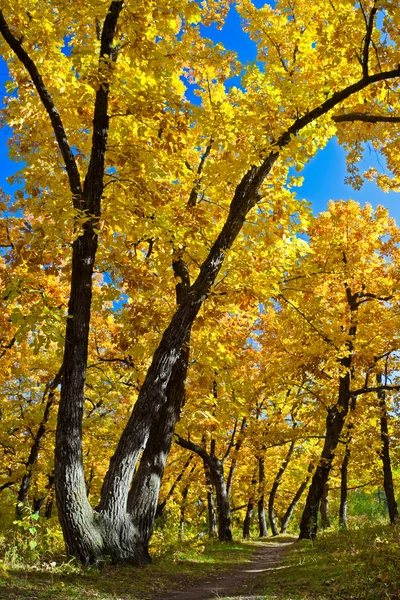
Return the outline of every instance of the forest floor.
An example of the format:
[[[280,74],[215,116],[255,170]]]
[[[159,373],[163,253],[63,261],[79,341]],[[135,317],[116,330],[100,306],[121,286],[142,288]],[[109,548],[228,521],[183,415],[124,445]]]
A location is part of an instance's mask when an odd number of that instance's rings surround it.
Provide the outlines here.
[[[343,532],[327,531],[314,542],[296,542],[294,537],[286,536],[225,544],[214,541],[193,540],[170,547],[150,565],[140,568],[106,565],[100,570],[96,568],[83,569],[71,561],[59,560],[49,557],[29,561],[19,555],[0,552],[0,600],[263,600],[400,600],[400,561],[399,528],[378,525]]]
[[[196,583],[188,588],[154,596],[151,600],[207,600],[221,598],[232,595],[243,600],[256,600],[256,593],[262,594],[264,587],[261,575],[274,570],[285,568],[282,564],[285,552],[293,542],[287,540],[291,538],[284,538],[280,543],[262,542],[254,543],[255,550],[248,562],[238,565],[231,571],[216,573],[211,572],[207,578]]]

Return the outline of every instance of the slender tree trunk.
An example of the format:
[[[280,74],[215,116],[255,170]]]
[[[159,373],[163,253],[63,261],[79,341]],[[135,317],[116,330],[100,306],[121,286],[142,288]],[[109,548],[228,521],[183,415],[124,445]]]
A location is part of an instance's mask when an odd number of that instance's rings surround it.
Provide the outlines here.
[[[214,490],[209,467],[204,460],[204,466],[206,483],[207,493],[207,501],[208,527],[209,537],[213,538],[217,536],[217,523],[215,507],[214,496]]]
[[[193,458],[194,454],[190,454],[183,467],[180,473],[179,473],[165,497],[157,506],[156,514],[156,518],[160,517],[162,514],[169,499],[172,497],[177,486],[182,479],[188,466]],[[192,473],[195,467],[192,467],[190,474]],[[128,505],[129,503],[129,497],[128,499]]]
[[[211,474],[215,485],[217,498],[218,520],[218,537],[220,541],[232,541],[230,510],[228,494],[224,477],[223,466],[220,461],[216,462],[214,469],[211,469]]]
[[[357,292],[353,294],[346,283],[345,288],[349,306],[352,325],[349,329],[346,345],[347,349],[347,355],[339,360],[340,365],[344,372],[339,381],[338,400],[336,404],[328,410],[326,422],[326,432],[324,445],[319,463],[316,468],[309,490],[300,525],[300,534],[299,539],[315,539],[318,527],[317,521],[319,506],[328,480],[338,442],[344,426],[346,417],[349,409],[351,377],[351,369],[353,349],[353,344],[357,329],[356,322],[359,296]],[[348,262],[344,254],[344,263]]]
[[[250,539],[250,530],[253,517],[254,509],[255,505],[254,496],[250,496],[247,507],[246,514],[243,525],[243,539]]]
[[[276,495],[279,487],[282,480],[283,475],[289,463],[294,451],[295,446],[295,442],[292,441],[286,456],[275,478],[270,492],[268,506],[268,513],[272,535],[275,536],[279,535],[279,532],[275,517],[274,506]]]
[[[258,459],[259,477],[259,496],[257,504],[258,513],[259,535],[260,538],[267,537],[268,535],[268,531],[265,510],[265,498],[264,494],[265,476],[265,468],[264,457]]]
[[[190,487],[190,483],[184,487],[182,494],[182,498],[180,511],[179,534],[179,538],[182,542],[184,540],[185,524],[185,515],[187,499]]]
[[[210,454],[201,446],[200,446],[177,435],[177,443],[181,446],[198,454],[203,460],[209,468],[211,480],[215,487],[217,499],[218,525],[218,537],[220,541],[232,541],[231,522],[229,500],[225,478],[223,460],[218,459],[215,455],[215,443],[212,443]]]
[[[399,516],[397,504],[395,497],[390,456],[390,446],[388,426],[388,421],[385,391],[379,389],[378,394],[379,404],[381,416],[380,417],[380,426],[381,448],[380,455],[383,467],[384,483],[384,489],[387,501],[389,516],[391,524],[399,523]],[[378,386],[382,384],[382,376],[379,372],[376,377]]]
[[[55,391],[59,385],[62,378],[63,368],[62,366],[54,379],[47,385],[43,395],[43,399],[47,398],[43,415],[34,439],[29,456],[26,462],[26,471],[22,479],[18,494],[16,508],[16,517],[17,519],[21,518],[28,494],[32,478],[33,470],[38,458],[40,446],[47,431],[47,425],[49,418],[51,409],[54,403],[54,399]]]
[[[346,530],[348,526],[347,519],[347,509],[348,487],[348,468],[350,457],[350,449],[347,443],[346,444],[345,454],[341,466],[341,476],[340,495],[339,518],[339,529]]]
[[[312,472],[314,468],[314,462],[310,462],[308,469],[308,474],[305,480],[301,484],[298,489],[289,506],[282,520],[280,533],[285,534],[286,532],[294,511],[304,492],[310,480]]]
[[[47,492],[40,497],[34,499],[33,504],[33,514],[40,514],[41,509],[43,506],[48,496],[48,494],[52,488],[54,484],[54,474],[52,475],[48,475],[48,483],[46,487]]]
[[[251,485],[251,493],[248,502],[247,507],[246,514],[243,525],[243,539],[250,539],[250,529],[253,518],[254,509],[255,505],[254,490],[257,483],[257,472],[255,471],[252,478]]]
[[[51,498],[47,501],[45,509],[45,517],[46,519],[50,519],[52,516],[52,514],[54,502],[53,498]]]
[[[329,512],[329,487],[328,482],[325,485],[321,500],[320,506],[321,522],[321,528],[326,529],[331,526]]]
[[[354,395],[351,401],[349,418],[349,422],[347,428],[345,452],[341,467],[340,505],[339,510],[339,529],[343,530],[347,529],[347,510],[348,488],[348,468],[351,452],[350,446],[352,437],[351,436],[351,432],[353,428],[353,416],[356,406],[356,398]]]
[[[245,416],[242,420],[240,431],[237,441],[235,445],[235,453],[232,459],[227,479],[227,491],[228,497],[230,497],[232,488],[233,479],[236,468],[238,455],[242,445],[247,424],[247,420]],[[228,449],[228,454],[229,452],[230,446]]]

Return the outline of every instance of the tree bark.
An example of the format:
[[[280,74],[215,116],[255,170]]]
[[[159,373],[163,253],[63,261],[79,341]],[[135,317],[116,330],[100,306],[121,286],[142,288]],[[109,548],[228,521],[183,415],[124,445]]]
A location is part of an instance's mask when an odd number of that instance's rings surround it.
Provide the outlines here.
[[[220,541],[232,541],[231,522],[229,500],[226,483],[224,475],[224,471],[223,460],[218,459],[214,454],[208,454],[204,448],[196,444],[177,435],[177,444],[198,454],[208,466],[210,471],[210,476],[216,490],[218,519],[218,537]]]
[[[259,535],[260,538],[267,537],[268,535],[268,531],[265,510],[265,497],[264,493],[265,477],[265,468],[264,457],[258,459],[259,477],[259,496],[257,504],[258,513]]]
[[[391,466],[389,433],[388,428],[388,419],[385,390],[379,390],[378,395],[380,411],[380,426],[381,448],[380,455],[383,467],[384,483],[384,489],[386,497],[390,521],[391,525],[400,522],[397,504],[394,491],[393,479]],[[376,376],[377,384],[378,386],[382,385],[382,374],[378,373]]]
[[[353,428],[352,415],[356,407],[356,396],[353,396],[351,402],[349,420],[347,428],[345,452],[341,467],[340,505],[339,510],[339,529],[343,530],[347,529],[347,509],[348,487],[348,468],[351,452],[350,446],[351,440],[351,432]]]
[[[331,526],[329,512],[329,486],[327,481],[324,487],[320,505],[321,523],[321,529],[326,529]]]
[[[255,505],[254,496],[250,496],[247,507],[246,514],[243,525],[243,539],[250,539],[250,529],[253,517],[254,509]]]
[[[248,501],[247,507],[246,514],[243,525],[243,539],[250,539],[250,529],[253,517],[254,509],[255,506],[254,489],[257,483],[256,472],[253,475],[251,483],[251,494]]]
[[[62,366],[54,379],[47,385],[43,395],[44,399],[47,398],[43,415],[32,445],[29,456],[26,462],[26,471],[22,479],[18,494],[16,508],[16,518],[20,519],[23,513],[23,509],[27,499],[32,478],[33,470],[38,458],[41,443],[47,431],[47,425],[52,407],[54,402],[54,394],[62,379],[63,368]]]
[[[168,501],[172,497],[177,486],[182,479],[188,466],[193,458],[194,454],[190,454],[183,467],[180,473],[179,473],[165,497],[157,506],[156,513],[156,519],[162,515]],[[194,471],[192,467],[191,473]],[[128,505],[129,503],[129,496],[128,498]]]
[[[345,283],[345,288],[350,314],[351,325],[348,332],[348,338],[346,344],[346,355],[338,360],[344,374],[339,377],[338,399],[335,405],[329,408],[326,421],[326,432],[324,445],[319,463],[316,468],[309,490],[300,525],[300,534],[299,539],[314,539],[317,534],[318,526],[317,521],[319,508],[326,484],[328,480],[339,439],[344,426],[349,407],[349,403],[351,395],[351,371],[354,340],[357,330],[357,313],[359,305],[359,292],[352,293],[349,286]],[[343,263],[348,263],[345,255],[343,253]]]
[[[282,520],[280,533],[285,534],[286,532],[294,511],[311,478],[311,474],[314,468],[314,462],[310,462],[308,469],[308,474],[304,481],[300,485],[287,509],[285,514]]]
[[[208,529],[209,537],[213,538],[217,536],[217,523],[215,507],[214,496],[214,487],[213,485],[209,467],[205,461],[203,461],[204,465],[205,476],[207,492],[207,513]]]
[[[275,478],[270,492],[268,506],[268,513],[272,535],[275,536],[279,535],[278,527],[276,521],[274,507],[275,500],[278,489],[282,480],[283,475],[289,463],[294,451],[295,446],[295,442],[292,441],[286,456],[280,468],[279,469]]]
[[[88,217],[81,234],[73,244],[71,286],[66,333],[64,360],[64,372],[57,429],[55,458],[57,500],[60,520],[69,552],[84,563],[93,562],[108,553],[117,560],[133,562],[137,560],[135,549],[136,532],[127,509],[128,495],[138,459],[146,445],[152,425],[159,416],[161,408],[168,399],[168,385],[192,324],[220,271],[227,250],[231,248],[249,212],[259,200],[260,187],[280,155],[281,150],[303,129],[353,95],[372,84],[400,77],[400,67],[384,72],[368,74],[368,47],[371,39],[366,35],[364,47],[363,75],[359,80],[334,93],[322,103],[299,116],[275,141],[270,152],[259,166],[251,166],[242,178],[235,191],[226,221],[185,301],[178,309],[166,330],[155,354],[131,416],[121,437],[105,478],[98,512],[93,511],[86,496],[81,440],[92,287],[92,276],[97,247],[97,228],[103,191],[104,159],[107,143],[109,118],[107,114],[109,85],[105,80],[96,93],[93,126],[92,149],[87,173],[82,189],[78,168],[59,114],[34,63],[23,48],[21,40],[13,35],[0,10],[0,32],[8,45],[26,68],[48,114],[66,169],[74,207],[86,213]],[[99,58],[102,64],[104,81],[104,67],[114,55],[113,40],[117,23],[123,4],[122,0],[110,3],[101,34]],[[318,510],[320,481],[324,482],[322,462],[313,479],[303,531],[303,535],[309,535],[314,510]],[[325,449],[325,459],[329,462],[336,446],[336,425],[331,426],[328,433],[329,442]],[[331,410],[328,418],[340,420],[340,411]]]
[[[187,499],[190,487],[190,483],[184,487],[182,494],[182,497],[180,510],[179,533],[179,538],[182,542],[184,540],[185,524],[185,515]]]

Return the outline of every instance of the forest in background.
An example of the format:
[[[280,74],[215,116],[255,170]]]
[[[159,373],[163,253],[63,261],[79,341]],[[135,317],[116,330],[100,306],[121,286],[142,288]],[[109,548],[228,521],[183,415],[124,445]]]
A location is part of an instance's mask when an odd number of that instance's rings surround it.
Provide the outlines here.
[[[398,371],[399,349],[399,229],[384,207],[361,206],[353,201],[330,202],[328,210],[314,217],[306,201],[296,198],[303,166],[335,135],[348,153],[349,183],[358,188],[367,177],[386,190],[398,190],[399,10],[395,1],[284,1],[258,9],[248,0],[237,1],[87,2],[0,2],[1,51],[11,74],[2,111],[2,122],[11,128],[10,156],[22,163],[13,198],[2,193],[0,226],[2,307],[0,319],[0,511],[12,537],[19,531],[28,554],[61,541],[58,516],[68,553],[86,565],[106,558],[139,565],[148,562],[151,535],[155,548],[165,548],[174,540],[208,535],[231,542],[233,529],[245,538],[299,530],[301,538],[314,539],[318,529],[387,518],[394,525],[398,520],[397,495],[399,471]],[[258,47],[258,62],[243,69],[234,55],[206,38],[200,25],[222,24],[232,3],[243,19],[243,26]],[[387,170],[359,172],[357,166],[368,143],[385,158]],[[241,72],[241,87],[228,87],[228,79]],[[36,527],[38,514],[52,519],[50,526]],[[185,94],[190,89],[199,100],[191,103]]]

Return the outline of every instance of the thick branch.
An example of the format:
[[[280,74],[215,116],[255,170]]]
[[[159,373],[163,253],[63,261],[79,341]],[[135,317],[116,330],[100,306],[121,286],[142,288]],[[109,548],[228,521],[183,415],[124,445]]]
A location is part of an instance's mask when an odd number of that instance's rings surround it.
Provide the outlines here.
[[[351,396],[361,395],[361,394],[374,392],[378,392],[381,390],[396,391],[400,390],[400,385],[380,385],[382,386],[368,387],[360,388],[360,389],[350,392]]]
[[[368,78],[369,72],[369,51],[371,42],[372,32],[377,11],[375,4],[370,11],[369,17],[366,23],[367,29],[364,44],[362,61],[363,73],[363,78]]]
[[[75,208],[81,208],[80,204],[82,192],[80,178],[77,165],[66,135],[64,127],[59,113],[51,97],[35,64],[23,47],[21,43],[13,34],[10,30],[1,10],[0,11],[0,32],[5,40],[29,73],[41,100],[50,118],[57,142],[63,158],[66,169],[73,198],[73,203]]]
[[[398,68],[378,73],[365,77],[341,90],[332,94],[332,96],[324,102],[295,121],[279,138],[276,143],[280,147],[286,146],[290,141],[291,137],[298,134],[302,129],[321,116],[327,113],[333,108],[354,94],[362,90],[372,84],[383,81],[400,77],[400,66],[396,67]]]
[[[83,192],[86,210],[91,214],[99,216],[100,212],[100,203],[104,185],[103,180],[105,155],[107,144],[109,126],[108,105],[110,67],[110,61],[115,61],[116,57],[113,52],[113,42],[119,15],[123,5],[123,0],[111,2],[104,24],[101,36],[101,44],[99,60],[99,73],[104,79],[96,93],[93,124],[92,148],[88,170],[84,181]]]
[[[176,438],[176,443],[182,447],[198,454],[209,467],[211,462],[210,456],[205,449],[198,445],[190,441],[183,438],[177,434],[175,434]]]
[[[363,122],[376,124],[377,123],[385,122],[390,123],[400,123],[400,117],[380,115],[371,115],[362,113],[358,113],[354,112],[335,116],[332,117],[332,120],[337,123],[346,122],[362,121]]]

